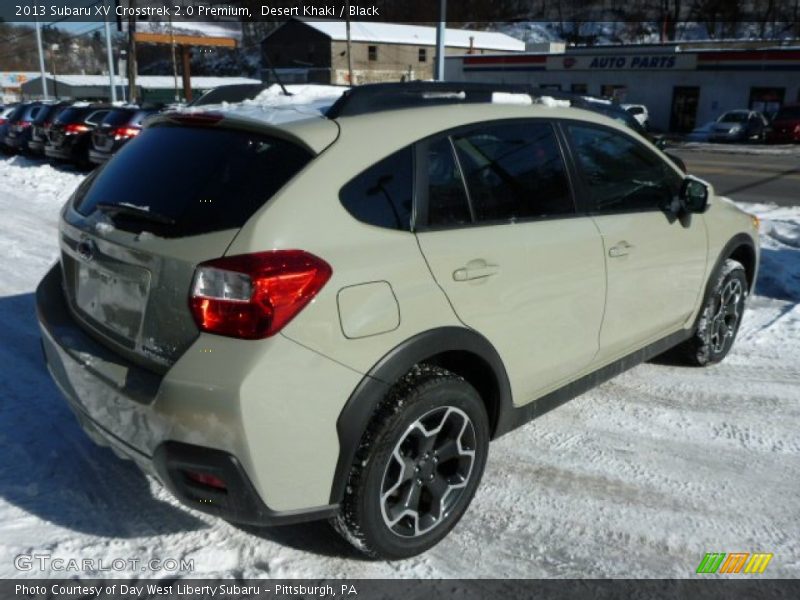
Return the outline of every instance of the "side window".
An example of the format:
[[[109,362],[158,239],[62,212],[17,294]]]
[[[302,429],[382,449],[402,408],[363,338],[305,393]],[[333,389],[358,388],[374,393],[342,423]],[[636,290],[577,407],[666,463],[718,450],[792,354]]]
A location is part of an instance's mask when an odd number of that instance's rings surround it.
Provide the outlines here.
[[[472,222],[468,201],[460,172],[456,163],[451,145],[450,138],[446,137],[431,143],[428,147],[427,164],[428,186],[428,225],[433,226],[461,225]]]
[[[413,191],[413,165],[412,148],[409,147],[395,153],[377,163],[357,176],[343,187],[340,192],[340,201],[352,216],[365,223],[386,228],[410,231]]]
[[[515,219],[556,216],[574,214],[575,210],[570,191],[566,170],[552,125],[544,122],[516,122],[484,126],[452,137],[466,184],[476,221],[506,221]]]
[[[680,189],[681,179],[661,158],[641,144],[622,134],[609,129],[585,125],[568,125],[573,150],[584,181],[588,188],[595,212],[637,211],[661,209],[667,206]]]

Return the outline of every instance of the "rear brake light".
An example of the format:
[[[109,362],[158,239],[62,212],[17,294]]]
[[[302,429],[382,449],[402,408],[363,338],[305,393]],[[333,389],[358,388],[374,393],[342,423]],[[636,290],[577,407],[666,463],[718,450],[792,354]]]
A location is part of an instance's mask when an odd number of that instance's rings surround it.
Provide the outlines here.
[[[85,125],[81,124],[67,124],[64,129],[64,134],[72,134],[81,133],[89,131],[89,127]]]
[[[332,275],[332,268],[320,258],[301,250],[279,250],[227,257],[200,264],[195,271],[190,300],[190,306],[197,325],[203,331],[226,336],[247,339],[262,339],[276,334],[296,316],[319,292]]]
[[[202,485],[220,490],[227,491],[227,486],[223,480],[215,475],[209,473],[190,471],[184,471],[185,476],[191,481]]]
[[[198,112],[196,113],[167,113],[167,117],[174,121],[189,125],[212,125],[217,123],[225,117],[221,113],[207,112]]]
[[[115,138],[123,138],[134,137],[140,133],[140,129],[131,127],[120,127],[115,129],[112,133]]]

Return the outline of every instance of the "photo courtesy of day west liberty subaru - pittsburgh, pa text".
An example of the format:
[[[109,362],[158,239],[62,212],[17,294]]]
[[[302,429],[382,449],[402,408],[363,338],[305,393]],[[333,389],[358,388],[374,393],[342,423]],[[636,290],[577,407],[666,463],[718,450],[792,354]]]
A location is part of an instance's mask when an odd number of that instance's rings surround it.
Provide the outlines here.
[[[192,4],[182,5],[172,5],[165,3],[161,5],[154,5],[133,7],[120,5],[114,6],[101,4],[85,7],[77,7],[61,5],[23,4],[15,4],[15,15],[19,17],[103,17],[112,16],[124,18],[134,17],[138,18],[159,17],[175,18],[214,17],[235,17],[249,19],[256,17],[301,17],[334,18],[359,17],[381,17],[380,8],[373,5],[299,5],[288,7],[277,7],[266,5],[260,6],[260,15],[254,15],[250,8],[245,6]]]

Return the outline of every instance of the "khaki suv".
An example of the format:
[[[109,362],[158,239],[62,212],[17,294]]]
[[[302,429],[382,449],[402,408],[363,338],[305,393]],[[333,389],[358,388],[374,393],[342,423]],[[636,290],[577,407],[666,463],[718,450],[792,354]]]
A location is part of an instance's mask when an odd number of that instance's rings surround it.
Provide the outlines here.
[[[612,119],[527,90],[472,84],[409,83],[365,86],[349,90],[322,115],[295,109],[257,113],[192,112],[159,115],[113,159],[85,179],[61,211],[59,238],[61,257],[36,290],[47,367],[89,435],[158,478],[187,506],[236,522],[268,525],[329,518],[346,539],[369,555],[393,559],[416,555],[442,540],[464,514],[484,472],[489,442],[624,370],[669,350],[690,365],[710,365],[724,358],[733,343],[758,266],[757,220],[681,171],[652,144]]]

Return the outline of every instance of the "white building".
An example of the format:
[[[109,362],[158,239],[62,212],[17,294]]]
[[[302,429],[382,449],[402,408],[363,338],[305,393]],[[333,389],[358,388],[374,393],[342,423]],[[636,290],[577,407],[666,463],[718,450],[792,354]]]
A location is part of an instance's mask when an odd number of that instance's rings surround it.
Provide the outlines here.
[[[10,102],[20,100],[22,92],[22,85],[26,82],[33,78],[40,78],[40,72],[34,72],[2,71],[0,74],[0,102]]]
[[[445,72],[446,78],[452,81],[478,81],[533,84],[541,87],[614,98],[621,102],[645,104],[649,110],[651,127],[658,130],[687,131],[715,119],[726,110],[749,107],[772,115],[783,104],[800,103],[800,43],[795,47],[745,48],[717,44],[695,44],[690,48],[675,44],[556,49],[520,54],[499,53],[477,56],[447,56]]]

